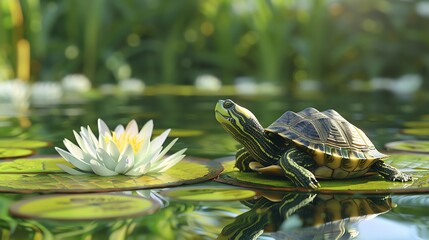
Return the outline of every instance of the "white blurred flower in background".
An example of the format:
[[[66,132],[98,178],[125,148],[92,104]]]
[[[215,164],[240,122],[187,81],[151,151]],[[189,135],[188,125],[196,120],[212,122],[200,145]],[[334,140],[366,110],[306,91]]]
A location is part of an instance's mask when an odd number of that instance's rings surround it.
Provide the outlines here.
[[[31,102],[37,104],[41,104],[45,105],[50,104],[56,104],[60,102],[63,94],[63,92],[60,84],[56,82],[35,82],[31,87]]]
[[[132,94],[139,94],[143,93],[144,89],[145,89],[145,85],[143,81],[143,80],[135,78],[130,78],[128,79],[124,79],[119,81],[119,88],[121,91],[122,92]]]
[[[83,93],[88,92],[91,88],[91,83],[90,81],[85,75],[81,74],[69,74],[64,77],[61,81],[62,87],[65,93]]]
[[[391,83],[390,87],[389,87],[392,92],[398,95],[403,96],[412,95],[416,93],[419,90],[423,83],[423,80],[421,76],[417,74],[405,74],[400,77]]]
[[[258,85],[255,79],[252,77],[242,76],[244,77],[237,77],[234,82],[235,86],[235,89],[238,94],[248,95],[250,94],[254,94],[258,93]]]
[[[423,17],[429,17],[429,1],[418,1],[415,6],[416,13],[419,15]]]
[[[221,89],[222,85],[221,81],[215,76],[210,74],[202,74],[204,75],[199,75],[196,79],[194,84],[195,86],[198,90],[211,91],[217,91]]]
[[[0,105],[1,107],[0,112],[5,115],[15,115],[15,113],[23,112],[29,110],[29,103],[30,89],[28,84],[24,81],[17,79],[12,80],[0,81]]]
[[[388,78],[384,78],[380,77],[371,79],[370,84],[371,90],[382,90],[389,91],[400,97],[408,97],[413,95],[419,90],[423,83],[423,80],[421,76],[417,74],[405,74],[396,79]]]

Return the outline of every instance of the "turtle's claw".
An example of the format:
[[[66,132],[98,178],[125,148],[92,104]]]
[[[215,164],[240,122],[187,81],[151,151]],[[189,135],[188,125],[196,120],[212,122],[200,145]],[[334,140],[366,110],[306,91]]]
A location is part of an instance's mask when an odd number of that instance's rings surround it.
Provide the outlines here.
[[[316,179],[317,178],[313,177],[309,179],[309,182],[307,187],[314,189],[320,188],[320,184],[319,183]]]
[[[392,181],[405,182],[415,180],[415,178],[407,174],[400,172],[394,175],[389,176],[389,179],[388,180]]]
[[[304,175],[302,179],[297,179],[299,180],[295,182],[296,185],[301,187],[313,189],[317,189],[320,188],[320,184],[319,183],[315,177],[311,172],[307,170],[307,171],[304,172],[308,173]]]

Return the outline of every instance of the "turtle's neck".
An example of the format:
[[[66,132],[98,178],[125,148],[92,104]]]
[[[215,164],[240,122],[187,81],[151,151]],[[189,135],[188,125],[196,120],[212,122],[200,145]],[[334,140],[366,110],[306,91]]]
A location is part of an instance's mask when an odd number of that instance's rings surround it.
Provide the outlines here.
[[[248,119],[243,128],[237,128],[230,125],[224,125],[225,129],[240,143],[241,143],[254,159],[264,165],[271,165],[277,161],[280,157],[282,144],[278,141],[270,137],[265,133],[264,128],[260,125],[258,121],[254,119]]]

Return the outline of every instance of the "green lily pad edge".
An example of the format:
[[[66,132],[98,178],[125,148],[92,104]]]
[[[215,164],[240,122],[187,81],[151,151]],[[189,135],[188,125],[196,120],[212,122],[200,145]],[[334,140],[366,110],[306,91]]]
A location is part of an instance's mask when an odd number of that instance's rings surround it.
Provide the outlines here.
[[[17,158],[29,156],[34,154],[35,150],[36,149],[50,146],[50,142],[37,140],[33,140],[11,139],[0,139],[0,158],[1,160]]]
[[[364,177],[352,179],[334,180],[319,180],[321,187],[315,190],[294,186],[287,178],[263,175],[255,172],[240,172],[234,168],[235,161],[234,157],[229,157],[215,160],[222,164],[225,170],[215,181],[236,186],[268,190],[304,192],[332,193],[353,194],[361,194],[416,193],[429,193],[429,155],[417,154],[398,154],[394,153],[386,162],[398,168],[402,171],[412,175],[416,179],[408,182],[396,182],[388,181],[378,175]]]
[[[25,157],[32,155],[34,152],[34,151],[30,149],[16,148],[4,148],[0,147],[0,160],[4,160],[16,158]]]
[[[33,149],[46,147],[50,146],[51,143],[47,141],[35,140],[31,140],[11,139],[0,139],[0,147],[3,148],[16,148]]]
[[[418,153],[425,153],[425,154],[429,153],[429,141],[419,140],[406,140],[402,141],[398,141],[386,143],[385,147],[390,150],[407,152]]]
[[[22,218],[48,220],[71,221],[103,220],[120,219],[124,219],[146,215],[150,215],[158,210],[160,206],[155,200],[132,196],[115,194],[99,193],[93,193],[91,194],[72,194],[48,195],[33,197],[13,203],[9,209],[9,213],[13,216]]]
[[[59,168],[56,164],[62,164],[72,166],[59,156],[57,157],[51,157],[20,159],[0,162],[0,192],[21,193],[79,193],[102,192],[125,191],[147,189],[161,188],[198,183],[210,180],[216,177],[222,172],[223,168],[220,163],[203,159],[187,157],[173,167],[162,173],[150,173],[137,177],[121,175],[107,177],[99,176],[94,174],[84,175],[70,175]]]
[[[230,201],[245,200],[250,199],[256,196],[257,192],[253,190],[233,187],[215,186],[191,186],[189,187],[182,187],[169,189],[161,191],[161,195],[171,198],[175,200],[184,201],[199,201],[197,202],[206,201],[210,202],[215,201]]]

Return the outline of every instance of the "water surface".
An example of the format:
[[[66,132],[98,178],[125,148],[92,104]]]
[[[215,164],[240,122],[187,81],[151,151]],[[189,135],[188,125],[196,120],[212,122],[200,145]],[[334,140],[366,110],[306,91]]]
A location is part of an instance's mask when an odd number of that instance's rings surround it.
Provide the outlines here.
[[[284,209],[292,209],[292,205],[284,204],[286,197],[282,195],[270,200],[264,199],[264,193],[257,199],[263,201],[266,206],[262,212],[256,200],[248,201],[181,201],[161,197],[164,207],[153,215],[116,221],[70,222],[57,222],[15,219],[7,215],[7,206],[16,200],[30,197],[36,194],[2,194],[0,200],[3,204],[0,226],[4,233],[1,239],[38,239],[42,236],[46,238],[83,239],[119,239],[123,238],[132,239],[210,239],[216,238],[224,228],[223,233],[231,233],[231,229],[238,233],[250,225],[255,224],[255,228],[265,229],[260,239],[332,239],[336,238],[347,239],[429,239],[428,195],[400,195],[366,196],[344,195],[313,195],[294,193],[296,211],[289,212]],[[99,96],[71,103],[45,106],[33,106],[26,117],[31,123],[31,127],[26,129],[17,128],[17,136],[29,139],[39,139],[52,141],[53,145],[63,147],[63,138],[74,139],[72,131],[89,124],[95,130],[98,117],[103,119],[110,127],[126,123],[135,118],[141,127],[148,119],[154,119],[155,127],[159,131],[169,128],[173,129],[172,136],[180,138],[174,150],[188,147],[187,155],[211,159],[233,155],[238,145],[230,136],[226,134],[214,118],[214,105],[218,99],[230,98],[253,111],[263,126],[267,126],[287,110],[298,111],[310,106],[322,110],[332,108],[336,110],[352,123],[364,130],[379,150],[383,150],[384,143],[405,139],[416,139],[428,137],[407,135],[402,132],[407,121],[428,121],[427,99],[420,97],[399,98],[384,92],[374,93],[345,93],[341,95],[334,94],[324,96],[308,94],[304,97],[272,96],[177,96],[169,95],[147,96]],[[39,154],[56,154],[53,148],[40,149]],[[219,183],[210,182],[197,184],[201,186],[224,186]],[[347,211],[356,211],[357,217],[348,217]],[[5,122],[18,123],[14,119],[6,118]],[[351,202],[356,204],[356,208],[350,207]]]

